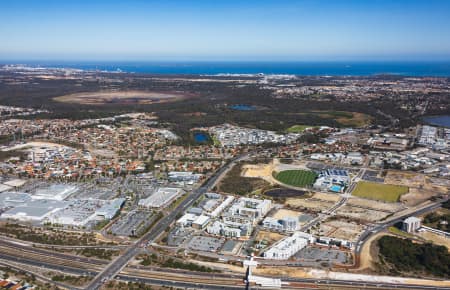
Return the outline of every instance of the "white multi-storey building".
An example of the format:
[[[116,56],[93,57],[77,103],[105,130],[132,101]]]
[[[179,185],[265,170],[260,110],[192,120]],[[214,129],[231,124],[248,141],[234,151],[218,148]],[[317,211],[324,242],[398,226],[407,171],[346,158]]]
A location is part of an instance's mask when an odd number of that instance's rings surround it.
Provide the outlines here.
[[[283,239],[274,244],[271,248],[264,252],[264,259],[274,259],[283,260],[288,259],[302,249],[307,246],[309,242],[313,239],[311,235],[301,232],[296,232],[291,236]]]
[[[403,230],[409,233],[411,233],[417,231],[421,226],[421,221],[419,218],[415,217],[410,217],[406,219],[405,219],[403,223]]]

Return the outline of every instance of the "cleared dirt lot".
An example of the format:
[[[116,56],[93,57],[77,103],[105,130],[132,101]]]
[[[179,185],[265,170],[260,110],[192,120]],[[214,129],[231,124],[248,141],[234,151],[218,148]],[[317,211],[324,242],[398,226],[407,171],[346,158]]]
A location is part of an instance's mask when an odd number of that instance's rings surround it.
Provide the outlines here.
[[[241,175],[244,177],[257,178],[261,178],[265,180],[271,184],[275,184],[278,182],[273,178],[272,173],[274,171],[275,165],[273,161],[272,163],[268,164],[247,164],[243,165],[243,170]]]
[[[275,218],[280,219],[285,217],[289,217],[298,218],[302,213],[298,211],[296,211],[285,209],[280,209],[272,216]]]
[[[334,205],[336,203],[332,202],[318,199],[310,198],[288,198],[286,201],[285,205],[295,208],[297,208],[314,211],[323,211],[328,209]]]
[[[346,205],[342,207],[337,211],[337,214],[342,216],[370,222],[378,221],[384,218],[389,215],[389,213],[380,211],[372,210],[368,209]]]
[[[419,204],[429,199],[433,196],[438,195],[437,191],[429,190],[428,189],[410,188],[410,190],[408,194],[403,195],[400,199],[400,201],[409,206],[414,206]]]
[[[405,209],[404,205],[400,203],[391,203],[375,201],[361,198],[353,197],[352,197],[348,200],[347,205],[351,206],[360,207],[376,210],[383,211],[392,212],[396,212]]]
[[[247,164],[243,165],[243,169],[241,174],[243,177],[247,177],[260,178],[265,180],[271,184],[281,184],[281,182],[277,180],[273,177],[273,172],[278,172],[288,170],[306,170],[306,167],[302,164],[284,164],[280,163],[278,159],[274,158],[271,163],[267,164]]]
[[[286,237],[286,236],[280,234],[267,231],[259,231],[255,239],[256,241],[260,241],[264,240],[268,242],[269,246],[270,245]]]
[[[434,244],[446,246],[449,251],[450,251],[450,239],[440,235],[426,231],[422,232],[420,232],[416,234],[416,235],[425,239],[428,241],[430,241]]]
[[[287,198],[285,204],[286,206],[318,212],[326,210],[333,206],[340,198],[340,196],[336,194],[322,193],[314,193],[312,197],[308,198]]]
[[[385,178],[385,183],[389,184],[409,186],[409,192],[405,194],[400,197],[400,202],[401,202],[408,206],[414,206],[419,204],[425,201],[434,196],[438,196],[442,194],[447,194],[450,185],[450,181],[444,179],[436,178],[432,178],[428,177],[421,173],[409,172],[393,170],[389,170]]]
[[[326,201],[337,202],[340,198],[340,196],[336,194],[330,193],[324,193],[316,192],[318,193],[314,193],[313,198],[322,200]]]
[[[179,101],[188,98],[192,97],[195,95],[178,92],[164,92],[142,91],[101,91],[97,92],[91,92],[71,94],[57,97],[53,99],[59,102],[80,104],[89,105],[118,104],[148,104]]]
[[[385,182],[386,184],[401,185],[411,187],[418,187],[421,185],[425,184],[425,175],[417,173],[404,171],[399,171],[389,170],[387,174],[386,173]]]
[[[345,220],[331,220],[321,224],[319,232],[325,236],[337,238],[346,240],[351,241],[356,241],[360,234],[363,230],[363,226],[356,223],[344,221]]]

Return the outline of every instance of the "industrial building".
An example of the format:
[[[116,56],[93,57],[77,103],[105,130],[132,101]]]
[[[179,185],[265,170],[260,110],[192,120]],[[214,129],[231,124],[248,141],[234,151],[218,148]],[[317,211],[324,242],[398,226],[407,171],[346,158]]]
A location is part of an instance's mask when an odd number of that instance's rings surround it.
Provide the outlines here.
[[[192,184],[193,184],[198,181],[201,177],[203,175],[199,174],[195,174],[192,172],[184,172],[176,171],[172,171],[168,173],[168,180],[172,182],[186,182]]]
[[[67,202],[54,200],[30,200],[26,202],[15,207],[9,209],[2,213],[1,216],[2,219],[12,219],[27,222],[43,223],[44,219],[53,213],[65,208],[68,204]]]
[[[56,200],[60,201],[64,200],[72,194],[78,191],[78,189],[76,186],[61,184],[53,184],[49,186],[49,187],[37,189],[35,193],[32,197],[34,199],[41,199]]]
[[[150,196],[144,199],[139,200],[139,206],[147,208],[159,208],[164,207],[168,205],[176,198],[184,193],[184,191],[180,188],[176,188],[162,187],[152,192]]]

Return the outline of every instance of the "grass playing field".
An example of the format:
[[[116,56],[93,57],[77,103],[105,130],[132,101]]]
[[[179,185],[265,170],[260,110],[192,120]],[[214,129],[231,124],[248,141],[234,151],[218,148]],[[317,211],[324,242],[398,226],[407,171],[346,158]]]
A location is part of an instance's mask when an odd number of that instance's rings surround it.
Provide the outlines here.
[[[282,171],[273,175],[279,181],[285,184],[297,187],[302,187],[309,186],[313,184],[317,176],[317,174],[312,171],[302,170],[285,170],[287,171]]]
[[[286,131],[289,133],[300,133],[304,131],[305,129],[310,128],[314,128],[318,126],[302,125],[296,125],[289,127]]]
[[[395,202],[399,201],[400,196],[408,192],[409,188],[405,186],[396,185],[392,185],[382,184],[370,182],[360,181],[357,185],[355,189],[352,193],[352,195],[369,199],[384,201],[389,202]]]

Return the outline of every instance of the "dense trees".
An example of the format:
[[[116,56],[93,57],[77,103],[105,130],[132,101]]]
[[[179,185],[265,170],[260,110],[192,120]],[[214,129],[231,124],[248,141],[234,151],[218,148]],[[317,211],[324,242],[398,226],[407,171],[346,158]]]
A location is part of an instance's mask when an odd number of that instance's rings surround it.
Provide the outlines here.
[[[245,195],[250,193],[258,189],[269,186],[269,183],[263,180],[258,178],[254,178],[242,177],[241,175],[243,163],[242,162],[237,164],[231,169],[220,183],[219,188],[220,191],[233,194]]]
[[[407,125],[412,122],[408,112],[399,106],[393,105],[390,97],[371,102],[363,100],[342,101],[332,96],[311,97],[299,95],[274,99],[273,91],[262,88],[257,84],[249,84],[245,86],[236,85],[232,83],[223,83],[212,80],[208,82],[193,82],[177,80],[165,80],[149,79],[148,75],[108,74],[98,76],[117,80],[115,83],[87,80],[48,80],[36,79],[39,85],[23,84],[19,87],[14,85],[0,84],[0,100],[4,105],[28,106],[47,109],[52,112],[38,117],[57,118],[71,118],[75,119],[104,117],[131,111],[140,112],[156,112],[163,122],[169,123],[177,134],[181,135],[185,141],[192,141],[191,128],[202,126],[211,126],[227,122],[247,126],[276,131],[283,131],[292,126],[298,124],[340,126],[338,118],[348,118],[350,114],[344,112],[359,112],[371,115],[375,123],[388,125],[392,122],[386,118],[386,114],[399,119],[401,124]],[[54,97],[79,92],[90,92],[102,90],[121,90],[131,90],[175,91],[193,93],[198,96],[180,102],[151,104],[146,105],[114,103],[99,105],[90,105],[61,103],[53,100]],[[256,110],[252,111],[240,111],[229,108],[229,104],[246,104],[255,106]],[[316,85],[318,80],[305,78],[300,81],[301,85]],[[328,81],[322,80],[320,82],[326,85]]]
[[[191,271],[202,272],[207,272],[209,273],[214,272],[218,272],[218,271],[208,267],[190,262],[185,262],[177,259],[160,257],[153,253],[152,255],[146,255],[142,257],[141,264],[145,266],[153,265],[157,265],[162,267],[179,269],[183,269]]]
[[[446,278],[450,278],[450,254],[445,246],[437,246],[429,243],[423,244],[418,244],[406,239],[403,239],[390,236],[383,236],[378,242],[381,257],[392,267],[393,274],[398,274],[398,272],[418,272]]]
[[[433,212],[426,215],[423,220],[423,223],[434,228],[445,231],[450,232],[450,214],[440,214]]]

